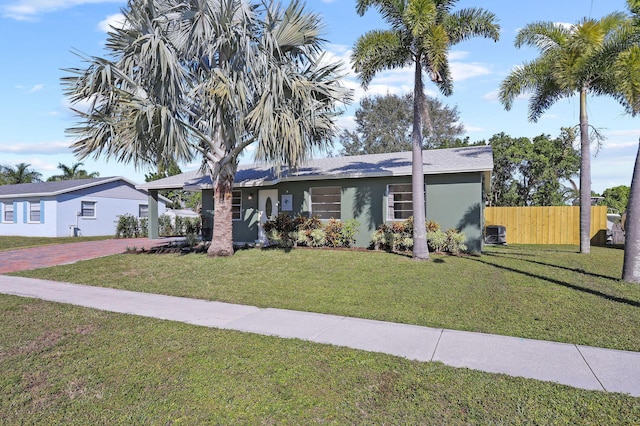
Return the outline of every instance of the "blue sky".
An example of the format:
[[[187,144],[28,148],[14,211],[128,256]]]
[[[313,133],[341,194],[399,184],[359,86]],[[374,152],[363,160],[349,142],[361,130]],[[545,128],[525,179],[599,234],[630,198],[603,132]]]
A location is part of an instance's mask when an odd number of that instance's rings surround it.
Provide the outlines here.
[[[9,165],[26,162],[47,177],[57,173],[56,165],[60,162],[69,165],[77,161],[68,147],[72,140],[65,135],[65,129],[73,125],[76,119],[70,114],[60,83],[64,68],[83,66],[80,59],[71,52],[75,50],[103,57],[107,25],[115,19],[126,2],[118,0],[1,0],[0,5],[0,119],[0,164]],[[500,83],[514,66],[536,57],[536,50],[514,48],[513,41],[517,30],[530,22],[545,21],[575,23],[586,17],[599,18],[611,12],[625,10],[625,0],[490,0],[482,1],[460,0],[457,7],[483,7],[495,13],[501,26],[501,39],[497,43],[477,38],[453,47],[450,57],[454,78],[454,94],[442,101],[458,109],[470,140],[488,139],[494,134],[504,132],[515,137],[548,134],[558,136],[561,128],[578,124],[578,103],[576,98],[558,102],[536,123],[527,122],[527,99],[517,100],[511,111],[507,113],[495,97]],[[306,6],[324,16],[327,52],[345,62],[346,84],[355,90],[356,102],[345,110],[340,122],[342,126],[353,126],[352,116],[361,96],[390,93],[402,94],[412,90],[412,70],[399,70],[381,73],[370,85],[366,94],[359,86],[349,66],[350,49],[358,37],[371,29],[387,27],[373,8],[361,18],[355,13],[355,0],[307,0]],[[588,107],[590,123],[607,138],[592,160],[592,185],[596,192],[618,185],[629,185],[640,135],[640,118],[632,119],[612,99],[590,97]],[[86,170],[99,172],[101,176],[121,175],[141,183],[147,170],[135,170],[132,166],[101,158],[84,160]],[[427,94],[438,96],[434,86],[427,84]],[[198,165],[182,165],[184,171]],[[251,161],[250,154],[242,162]]]

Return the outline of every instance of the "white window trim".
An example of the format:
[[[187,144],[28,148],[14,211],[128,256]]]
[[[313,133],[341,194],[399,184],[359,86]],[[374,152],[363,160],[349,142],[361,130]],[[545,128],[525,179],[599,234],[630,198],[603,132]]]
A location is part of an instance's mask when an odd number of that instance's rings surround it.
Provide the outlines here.
[[[15,206],[13,201],[9,202],[2,202],[2,209],[0,213],[2,214],[1,221],[3,223],[7,224],[11,224],[15,223],[15,219],[16,215]],[[13,216],[12,220],[6,220],[7,205],[8,206],[10,206],[10,211],[12,211],[13,215]]]
[[[149,216],[149,205],[147,204],[139,204],[138,207],[139,207],[138,212],[138,217],[141,218],[148,218]],[[146,208],[146,216],[142,216],[141,213],[142,213],[141,209],[144,205]]]
[[[27,218],[27,223],[32,224],[41,224],[42,216],[41,205],[40,200],[36,201],[28,201],[27,203],[28,207]],[[32,220],[32,211],[36,211],[32,208],[33,205],[37,205],[37,211],[39,212],[38,219],[36,220]]]
[[[309,206],[310,216],[314,216],[315,214],[313,210],[313,193],[314,189],[322,189],[333,188],[337,189],[340,197],[340,201],[336,204],[339,208],[337,211],[339,217],[332,217],[337,220],[342,220],[342,187],[333,185],[334,186],[327,186],[309,187]],[[332,218],[321,218],[321,220],[329,220]]]
[[[242,219],[242,191],[240,190],[233,190],[232,193],[231,201],[232,205],[232,221],[241,221]],[[239,208],[239,212],[238,215],[240,217],[235,218],[234,215],[234,207]],[[240,203],[233,203],[234,199],[238,199]]]
[[[391,191],[391,187],[395,186],[399,186],[401,185],[410,187],[409,193],[412,193],[411,187],[411,183],[396,183],[392,184],[387,184],[386,198],[387,210],[386,208],[387,214],[387,222],[401,222],[406,220],[408,218],[395,218],[395,207],[394,203],[392,199],[392,195],[396,193]],[[411,202],[411,215],[413,215],[413,199]],[[405,191],[400,193],[406,193]]]
[[[97,201],[91,200],[81,200],[80,211],[80,215],[79,217],[84,220],[95,220],[97,217]],[[85,216],[84,213],[83,203],[93,203],[93,216]]]

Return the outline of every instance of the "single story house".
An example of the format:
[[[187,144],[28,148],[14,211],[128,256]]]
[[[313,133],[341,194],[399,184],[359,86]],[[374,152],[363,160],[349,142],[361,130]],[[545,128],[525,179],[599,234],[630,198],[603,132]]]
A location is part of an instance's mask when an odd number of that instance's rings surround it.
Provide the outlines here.
[[[137,217],[147,217],[149,211],[147,191],[137,189],[134,183],[122,177],[102,177],[98,178],[47,182],[30,183],[0,186],[0,235],[55,237],[68,236],[98,236],[115,234],[118,216],[125,214],[131,214]],[[162,214],[165,210],[165,198],[161,196],[156,207],[157,213]]]
[[[293,215],[318,216],[322,219],[356,219],[360,224],[356,240],[356,246],[367,247],[370,243],[372,234],[381,224],[404,220],[413,214],[411,187],[412,161],[411,151],[357,156],[335,157],[313,160],[296,169],[284,169],[278,176],[269,165],[240,165],[235,178],[233,197],[233,237],[236,244],[252,243],[264,237],[261,225],[269,217],[282,211]],[[489,191],[493,159],[490,145],[423,151],[423,164],[426,200],[426,219],[439,223],[442,229],[456,228],[466,234],[469,251],[480,252],[483,243],[484,209],[486,195]],[[182,189],[202,192],[203,237],[210,238],[213,219],[213,189],[210,177],[197,170],[138,185],[138,189],[149,191],[150,225],[158,218],[154,208],[159,190]],[[150,238],[157,238],[157,233],[150,227]]]

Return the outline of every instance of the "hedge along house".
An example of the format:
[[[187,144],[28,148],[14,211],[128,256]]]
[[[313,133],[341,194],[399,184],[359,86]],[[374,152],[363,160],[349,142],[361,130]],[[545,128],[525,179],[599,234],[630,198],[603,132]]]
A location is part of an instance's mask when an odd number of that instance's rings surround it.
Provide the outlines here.
[[[367,247],[370,243],[372,234],[381,224],[404,220],[412,215],[411,172],[411,151],[357,156],[337,157],[313,160],[302,167],[284,170],[278,177],[269,165],[240,165],[235,179],[233,195],[233,238],[236,245],[250,244],[265,238],[260,224],[282,211],[291,215],[318,216],[325,221],[331,218],[342,220],[355,219],[360,223],[356,241],[356,246]],[[442,229],[455,228],[465,233],[470,252],[481,251],[485,194],[489,191],[493,160],[491,146],[469,147],[423,151],[427,219],[439,223]],[[150,203],[150,238],[157,238],[157,214],[152,210],[159,190],[182,189],[202,192],[203,237],[210,240],[213,220],[213,189],[210,178],[196,170],[140,185],[139,189],[149,190]]]
[[[99,178],[31,183],[0,186],[0,235],[55,237],[68,236],[93,236],[114,235],[119,215],[130,214],[136,217],[148,217],[148,192],[137,189],[134,183],[122,177],[105,177]],[[156,209],[160,214],[165,212],[165,199],[161,199]]]

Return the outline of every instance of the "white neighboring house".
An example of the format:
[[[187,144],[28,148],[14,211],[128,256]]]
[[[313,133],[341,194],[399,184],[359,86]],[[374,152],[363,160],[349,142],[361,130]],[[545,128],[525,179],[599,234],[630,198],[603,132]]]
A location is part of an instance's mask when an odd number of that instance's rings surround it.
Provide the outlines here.
[[[115,234],[118,216],[125,214],[130,214],[136,217],[148,217],[149,203],[147,192],[136,188],[134,183],[122,177],[102,177],[97,178],[48,182],[42,182],[0,186],[0,235],[53,237],[70,236],[99,236]],[[160,197],[158,201],[158,210],[162,214],[166,208],[166,199]]]

